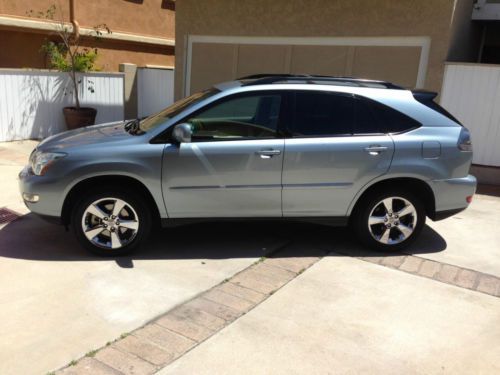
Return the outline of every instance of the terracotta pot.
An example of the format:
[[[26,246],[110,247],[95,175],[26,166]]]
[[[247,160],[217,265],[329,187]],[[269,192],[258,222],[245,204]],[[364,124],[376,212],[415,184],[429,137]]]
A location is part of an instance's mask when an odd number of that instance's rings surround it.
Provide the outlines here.
[[[64,107],[63,112],[67,128],[70,130],[78,128],[95,124],[95,119],[97,112],[97,110],[93,108],[84,108],[82,107],[78,109],[74,107]]]

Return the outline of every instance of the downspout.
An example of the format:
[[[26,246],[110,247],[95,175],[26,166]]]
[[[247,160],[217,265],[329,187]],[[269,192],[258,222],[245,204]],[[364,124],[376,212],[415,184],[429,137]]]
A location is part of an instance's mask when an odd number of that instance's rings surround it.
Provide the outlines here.
[[[74,43],[77,45],[80,34],[80,27],[78,23],[75,18],[75,0],[69,0],[70,20],[73,26]],[[80,109],[80,104],[79,99],[77,78],[76,73],[74,69],[74,65],[73,54],[72,56],[72,67],[70,75],[73,81],[74,87],[74,95],[76,107],[78,109]]]
[[[73,26],[73,30],[75,41],[79,39],[80,33],[80,27],[78,22],[75,17],[75,1],[77,0],[69,0],[70,14],[70,22],[71,22]]]

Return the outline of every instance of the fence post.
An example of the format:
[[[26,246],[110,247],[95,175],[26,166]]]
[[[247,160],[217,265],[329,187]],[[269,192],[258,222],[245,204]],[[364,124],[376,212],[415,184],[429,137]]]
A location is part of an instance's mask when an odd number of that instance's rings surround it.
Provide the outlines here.
[[[138,100],[137,77],[137,65],[129,63],[120,63],[119,66],[119,71],[124,73],[124,119],[134,119],[138,117]]]

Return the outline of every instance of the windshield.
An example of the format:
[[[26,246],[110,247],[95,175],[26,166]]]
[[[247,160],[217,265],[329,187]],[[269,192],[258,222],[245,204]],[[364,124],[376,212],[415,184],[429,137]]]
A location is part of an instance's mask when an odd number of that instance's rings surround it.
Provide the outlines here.
[[[180,100],[163,110],[156,114],[150,116],[146,118],[140,122],[140,131],[146,132],[150,130],[155,128],[171,118],[177,115],[189,107],[203,100],[220,92],[220,91],[214,88],[210,89],[193,94],[190,96]]]

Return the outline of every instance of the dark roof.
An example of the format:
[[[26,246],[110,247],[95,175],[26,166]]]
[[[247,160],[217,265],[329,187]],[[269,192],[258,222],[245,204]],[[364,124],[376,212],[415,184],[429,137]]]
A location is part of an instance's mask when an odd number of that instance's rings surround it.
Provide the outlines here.
[[[324,75],[304,75],[282,74],[257,74],[239,78],[236,80],[243,81],[243,86],[247,86],[280,83],[295,83],[320,84],[333,84],[337,85],[374,88],[399,89],[404,89],[404,88],[389,82],[376,80],[361,79],[350,77],[322,76]]]

